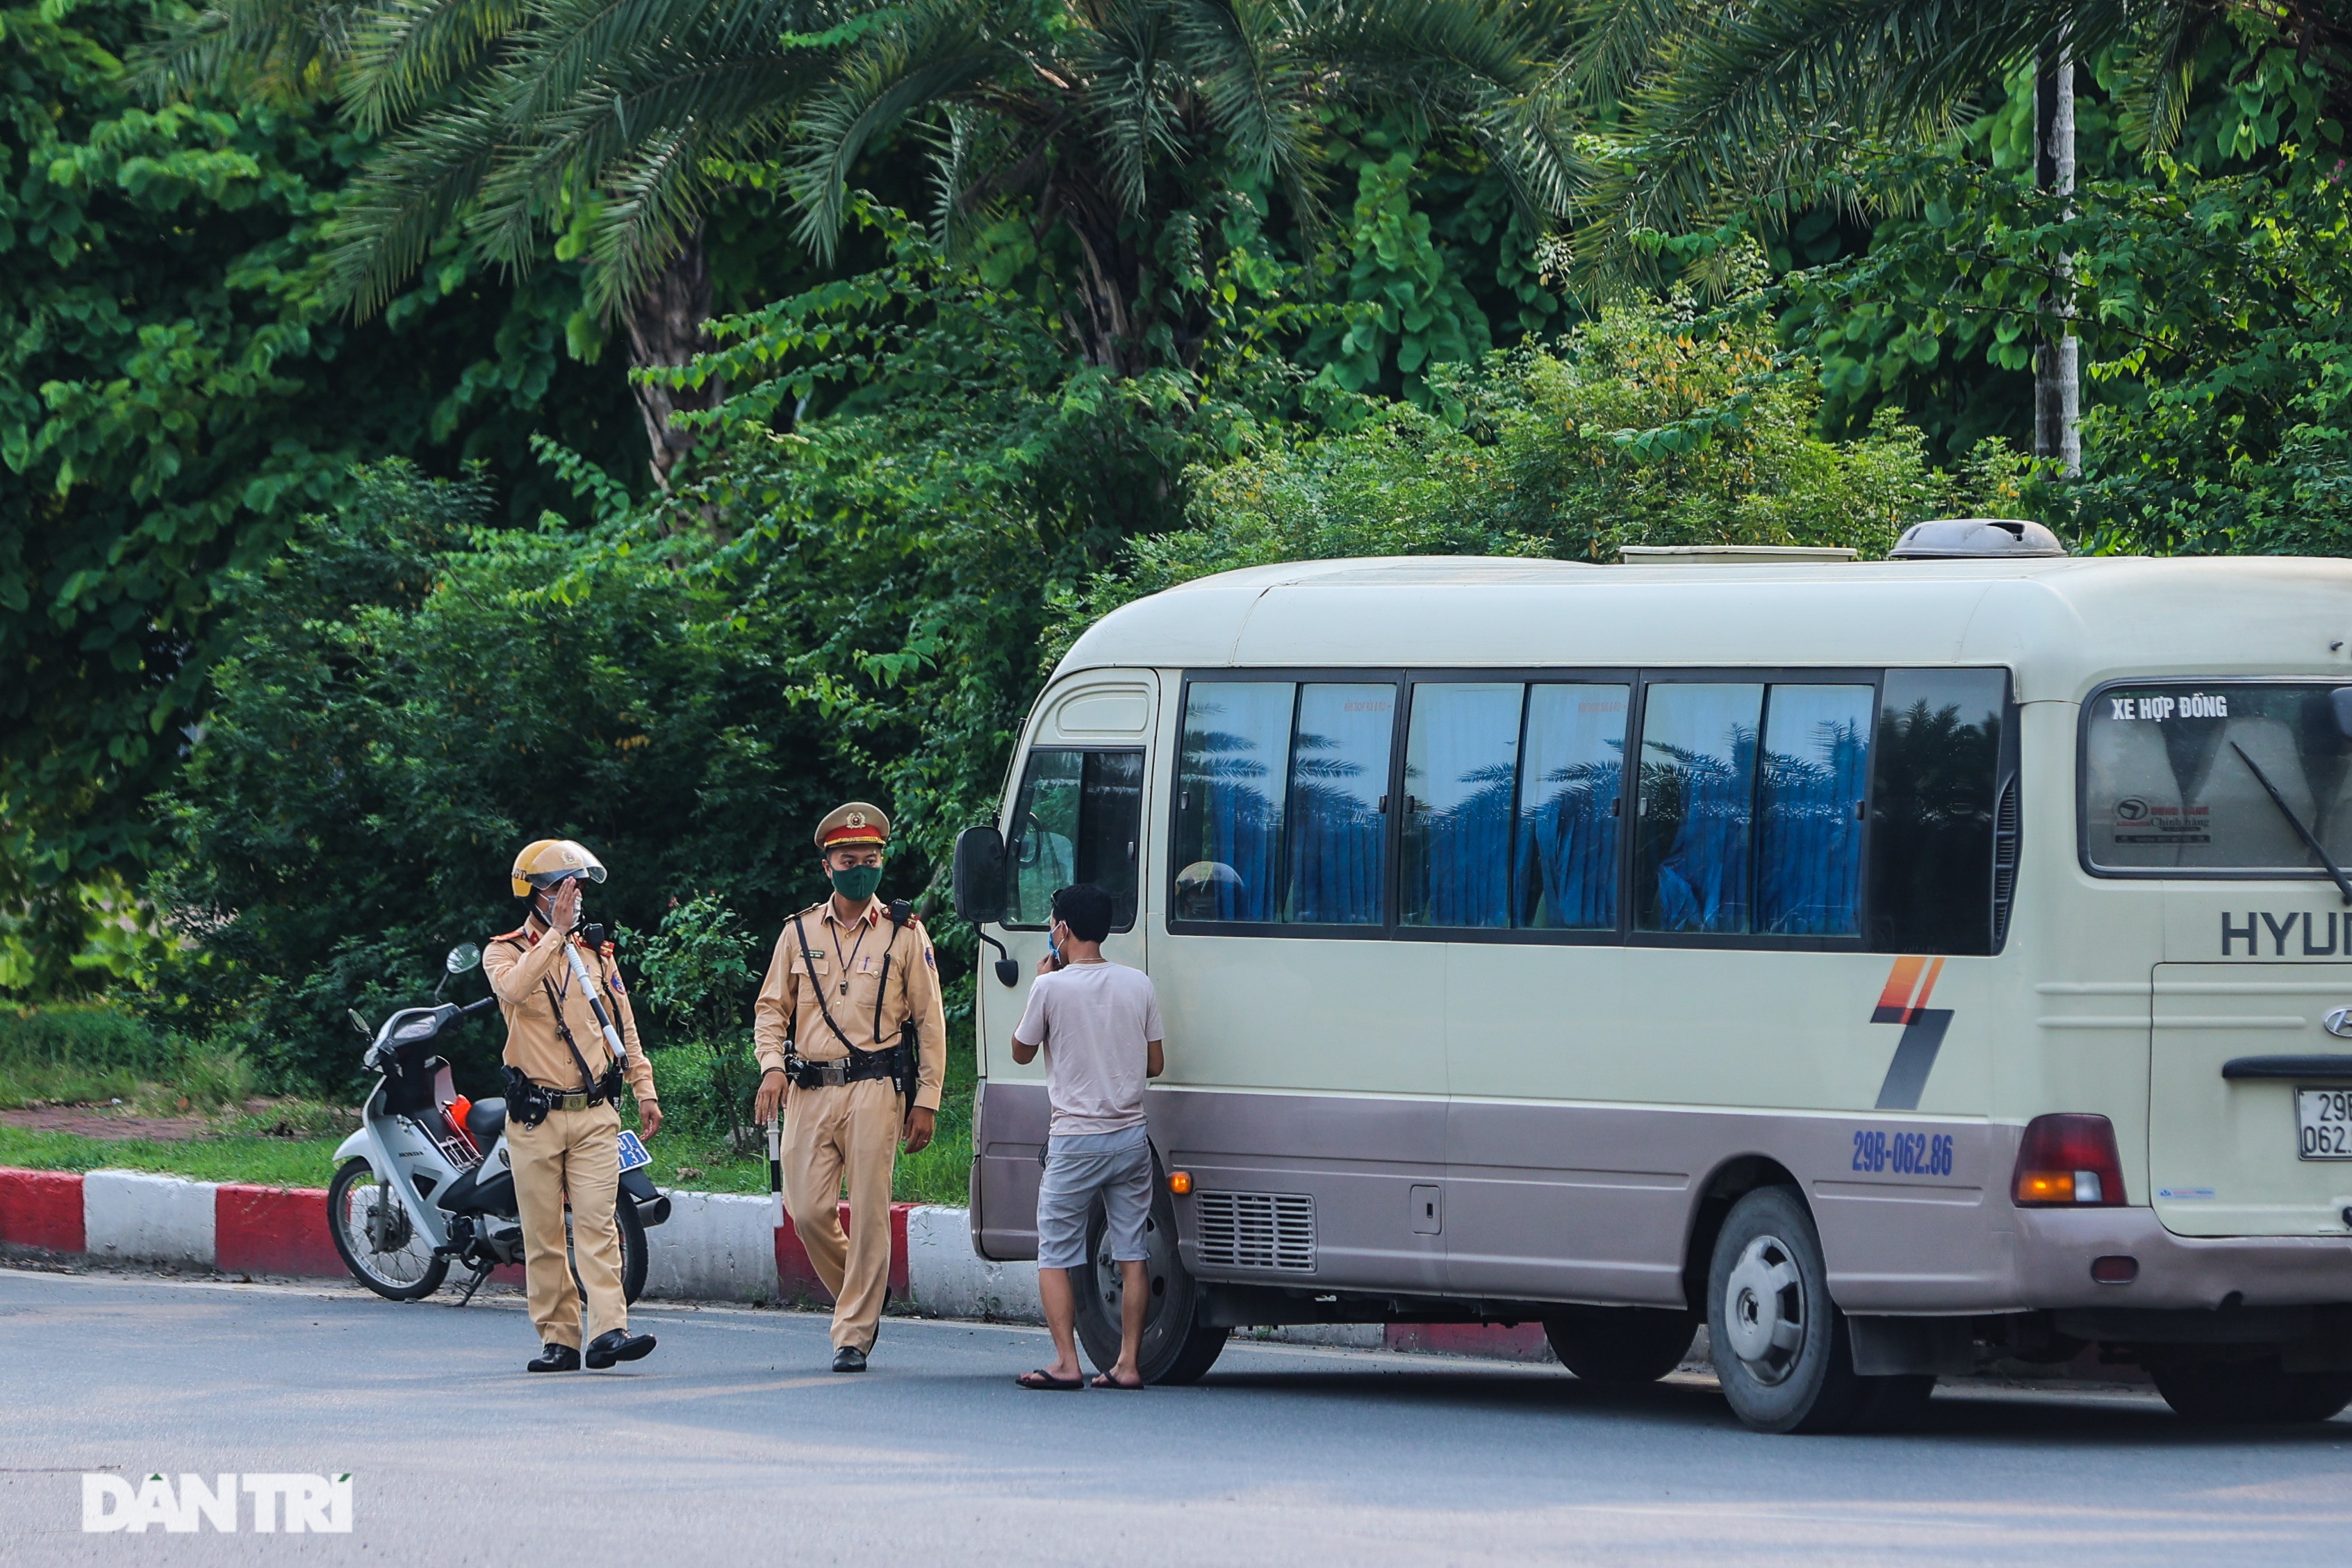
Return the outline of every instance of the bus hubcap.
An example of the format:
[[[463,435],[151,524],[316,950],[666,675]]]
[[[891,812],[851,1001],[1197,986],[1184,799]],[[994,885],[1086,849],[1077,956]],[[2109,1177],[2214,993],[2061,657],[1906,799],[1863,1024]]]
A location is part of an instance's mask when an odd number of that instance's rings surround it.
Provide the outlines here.
[[[1777,1385],[1794,1369],[1805,1333],[1805,1307],[1802,1279],[1786,1246],[1775,1236],[1755,1238],[1747,1247],[1728,1276],[1723,1314],[1727,1337],[1736,1355],[1760,1382]]]

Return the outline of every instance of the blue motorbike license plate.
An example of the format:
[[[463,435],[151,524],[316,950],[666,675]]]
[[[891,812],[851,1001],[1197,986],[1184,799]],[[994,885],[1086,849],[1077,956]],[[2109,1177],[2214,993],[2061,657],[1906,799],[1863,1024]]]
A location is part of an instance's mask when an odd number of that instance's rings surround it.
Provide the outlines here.
[[[651,1156],[635,1133],[625,1130],[619,1134],[619,1170],[623,1173],[651,1164]]]

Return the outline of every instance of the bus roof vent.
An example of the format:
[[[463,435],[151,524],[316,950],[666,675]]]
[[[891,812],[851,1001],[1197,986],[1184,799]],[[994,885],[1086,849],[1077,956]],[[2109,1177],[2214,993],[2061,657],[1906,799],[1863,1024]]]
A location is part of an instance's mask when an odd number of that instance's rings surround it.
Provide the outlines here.
[[[1806,564],[1851,561],[1858,559],[1858,550],[1846,547],[1822,546],[1771,546],[1721,543],[1683,546],[1624,546],[1620,549],[1621,563],[1631,566]]]
[[[2069,552],[2052,529],[2033,521],[1994,518],[1953,518],[1925,521],[1907,528],[1889,555],[1892,559],[1917,560],[2064,557]]]

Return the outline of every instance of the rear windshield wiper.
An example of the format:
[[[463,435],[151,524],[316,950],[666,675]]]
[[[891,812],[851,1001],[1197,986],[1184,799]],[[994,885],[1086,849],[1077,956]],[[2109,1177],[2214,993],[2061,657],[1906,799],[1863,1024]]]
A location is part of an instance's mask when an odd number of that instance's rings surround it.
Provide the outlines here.
[[[2231,741],[2231,747],[2260,783],[2274,804],[2294,828],[2308,848],[2326,869],[2340,890],[2345,904],[2352,906],[2352,880],[2328,854],[2315,833],[2292,809],[2278,789],[2238,743]]]

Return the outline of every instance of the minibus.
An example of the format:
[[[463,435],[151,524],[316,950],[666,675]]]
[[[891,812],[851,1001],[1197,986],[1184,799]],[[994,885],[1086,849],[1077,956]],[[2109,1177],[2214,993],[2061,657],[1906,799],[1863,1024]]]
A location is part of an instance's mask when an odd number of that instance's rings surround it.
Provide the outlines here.
[[[2204,1421],[2324,1420],[2352,1400],[2352,563],[2326,559],[2074,558],[2036,524],[1955,519],[1913,528],[1895,559],[1740,549],[1629,551],[1626,564],[1414,557],[1267,566],[1197,580],[1108,614],[1063,657],[1018,737],[999,818],[958,840],[957,908],[1002,956],[979,977],[971,1239],[986,1259],[1029,1259],[1048,1115],[1043,1062],[1016,1065],[1010,1048],[1060,886],[1098,883],[1118,909],[1106,955],[1151,975],[1166,1021],[1166,1071],[1147,1093],[1158,1181],[1145,1370],[1161,1383],[1198,1378],[1235,1326],[1383,1322],[1538,1323],[1576,1375],[1617,1383],[1663,1377],[1707,1328],[1713,1366],[1736,1415],[1764,1431],[1886,1429],[1918,1411],[1939,1377],[2021,1362],[2137,1364],[2179,1416]],[[1117,1348],[1119,1275],[1097,1249],[1077,1280],[1082,1334],[1103,1365]]]

